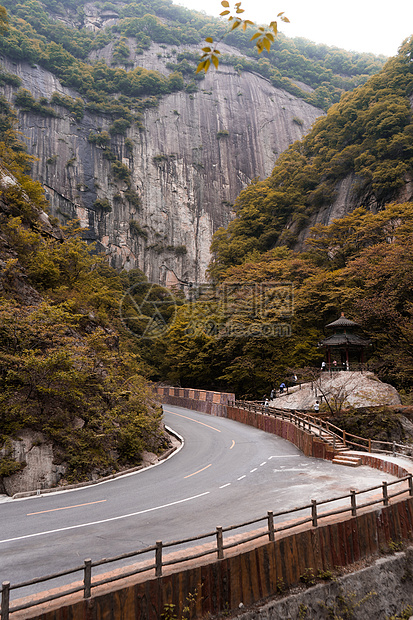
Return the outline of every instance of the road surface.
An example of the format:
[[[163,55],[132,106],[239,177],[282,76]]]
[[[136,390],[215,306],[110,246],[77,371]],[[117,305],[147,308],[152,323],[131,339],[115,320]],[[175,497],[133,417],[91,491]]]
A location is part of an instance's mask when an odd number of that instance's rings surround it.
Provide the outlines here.
[[[21,500],[11,500],[0,504],[0,580],[15,583],[80,565],[86,557],[96,560],[151,546],[158,540],[165,542],[184,538],[214,530],[218,526],[226,526],[265,516],[269,509],[275,512],[309,503],[311,499],[321,500],[342,495],[352,488],[359,490],[396,478],[365,466],[354,469],[305,456],[292,444],[275,436],[233,421],[167,405],[164,409],[166,425],[172,428],[184,438],[183,448],[159,465],[103,483],[70,491],[43,495]],[[14,598],[55,586],[58,582],[48,582],[47,587],[43,584],[12,593]],[[68,576],[64,582],[74,581],[73,576]]]

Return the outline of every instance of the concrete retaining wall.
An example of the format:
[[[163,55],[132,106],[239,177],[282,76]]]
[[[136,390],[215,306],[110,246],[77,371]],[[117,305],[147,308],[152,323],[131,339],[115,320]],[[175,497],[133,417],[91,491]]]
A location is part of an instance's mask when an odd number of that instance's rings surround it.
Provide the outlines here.
[[[333,448],[306,431],[285,420],[268,415],[246,411],[246,410],[228,406],[227,411],[227,417],[234,420],[254,427],[276,435],[289,441],[295,445],[307,456],[330,460],[334,458],[335,452]],[[363,465],[372,467],[399,477],[407,476],[409,472],[401,466],[395,463],[367,454],[358,453]]]
[[[332,460],[334,457],[334,449],[326,444],[321,440],[288,421],[268,415],[256,413],[234,407],[227,407],[227,416],[228,418],[276,435],[287,440],[297,446],[306,456]]]

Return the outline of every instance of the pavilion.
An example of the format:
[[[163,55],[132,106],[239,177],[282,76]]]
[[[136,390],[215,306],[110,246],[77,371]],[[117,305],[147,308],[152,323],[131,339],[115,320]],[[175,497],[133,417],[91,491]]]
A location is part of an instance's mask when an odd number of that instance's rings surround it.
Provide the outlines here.
[[[340,318],[325,327],[334,330],[333,334],[320,342],[319,346],[326,349],[327,361],[327,366],[329,369],[333,368],[350,370],[350,365],[359,365],[365,362],[366,352],[366,348],[371,345],[371,341],[353,332],[360,327],[359,324],[346,318],[342,312]]]

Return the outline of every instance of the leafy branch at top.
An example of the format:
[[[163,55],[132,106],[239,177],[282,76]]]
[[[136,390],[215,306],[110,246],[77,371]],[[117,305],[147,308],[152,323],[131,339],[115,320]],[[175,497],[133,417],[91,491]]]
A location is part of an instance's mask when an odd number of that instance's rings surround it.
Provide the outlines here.
[[[202,48],[203,54],[197,68],[197,73],[203,71],[207,72],[212,63],[218,69],[220,52],[216,47],[228,33],[240,27],[245,31],[250,26],[256,26],[256,24],[250,20],[239,17],[245,11],[241,7],[241,2],[236,2],[234,6],[235,11],[235,15],[231,15],[229,0],[222,0],[221,4],[224,9],[220,14],[221,17],[227,17],[231,27],[228,30],[215,44],[212,37],[206,37],[205,42],[211,45]],[[277,21],[272,21],[268,27],[256,27],[258,28],[249,41],[254,41],[259,53],[262,53],[264,50],[269,51],[274,40],[278,33],[278,25]],[[281,21],[289,23],[289,19],[281,11],[277,16]]]

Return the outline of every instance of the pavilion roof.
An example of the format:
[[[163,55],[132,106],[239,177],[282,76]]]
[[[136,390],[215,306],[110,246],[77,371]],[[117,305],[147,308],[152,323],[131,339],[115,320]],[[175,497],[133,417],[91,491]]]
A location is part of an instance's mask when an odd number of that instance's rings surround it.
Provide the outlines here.
[[[336,333],[326,338],[320,342],[320,346],[328,347],[341,346],[367,346],[370,344],[370,340],[364,338],[355,334],[351,333]]]
[[[331,328],[338,328],[355,327],[359,327],[359,324],[346,318],[342,312],[340,318],[335,321],[331,323],[326,325],[326,327]]]

